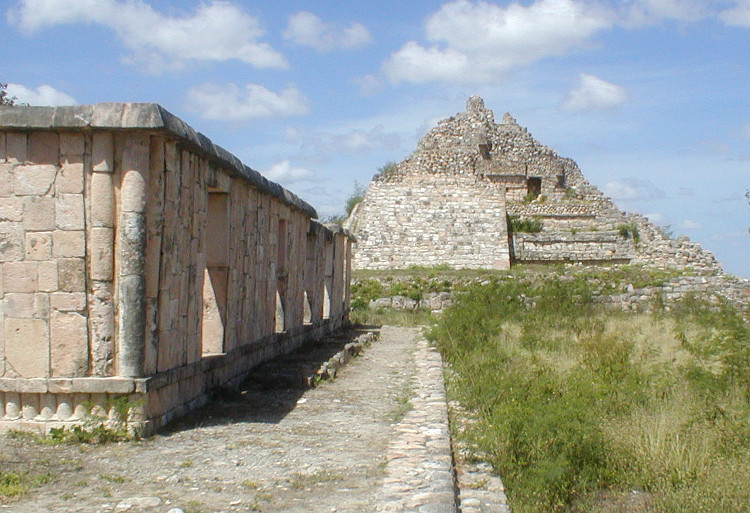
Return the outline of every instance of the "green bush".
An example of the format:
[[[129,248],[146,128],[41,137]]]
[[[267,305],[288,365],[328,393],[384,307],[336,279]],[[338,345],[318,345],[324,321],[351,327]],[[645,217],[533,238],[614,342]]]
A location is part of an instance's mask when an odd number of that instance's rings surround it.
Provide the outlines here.
[[[513,215],[508,216],[509,226],[512,233],[537,233],[543,231],[543,224],[541,218],[537,217],[529,218],[523,218]]]

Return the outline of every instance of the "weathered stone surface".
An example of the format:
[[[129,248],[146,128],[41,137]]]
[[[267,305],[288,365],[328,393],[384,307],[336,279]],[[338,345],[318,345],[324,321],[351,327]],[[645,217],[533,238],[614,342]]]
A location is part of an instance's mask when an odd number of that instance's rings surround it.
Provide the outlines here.
[[[38,267],[38,263],[34,262],[8,262],[3,265],[3,273],[4,289],[5,293],[12,292],[32,293],[37,291]]]
[[[5,318],[5,338],[6,346],[5,353],[8,366],[21,377],[49,377],[49,333],[47,321],[39,319],[23,319]]]
[[[51,232],[26,232],[25,249],[25,259],[29,260],[48,261],[52,256],[52,236]]]
[[[56,199],[55,208],[55,219],[57,228],[63,230],[83,230],[85,225],[84,214],[84,206],[83,195],[79,194],[59,194]]]
[[[29,135],[28,142],[28,160],[35,163],[40,164],[58,165],[59,161],[59,135],[55,132],[33,132]]]
[[[75,231],[56,230],[52,232],[53,240],[53,255],[58,258],[64,258],[81,257],[85,256],[85,232],[81,230]]]
[[[85,274],[85,261],[81,258],[65,258],[58,260],[57,264],[58,272],[58,289],[67,292],[80,292],[85,290],[86,277]]]
[[[26,195],[44,195],[49,193],[54,182],[58,170],[57,166],[51,165],[22,165],[14,168],[14,193],[19,196]]]
[[[25,230],[32,231],[52,231],[55,227],[55,200],[50,197],[31,196],[23,198],[23,225]]]
[[[19,260],[23,259],[24,253],[25,233],[21,223],[5,222],[0,222],[0,262],[6,262]]]
[[[88,368],[88,347],[87,342],[88,338],[86,317],[78,313],[68,312],[53,312],[50,318],[50,343],[51,377],[77,377],[86,375]]]
[[[83,193],[84,183],[84,167],[82,162],[72,162],[66,161],[61,167],[56,180],[56,184],[58,189],[58,193],[66,194],[79,194]]]

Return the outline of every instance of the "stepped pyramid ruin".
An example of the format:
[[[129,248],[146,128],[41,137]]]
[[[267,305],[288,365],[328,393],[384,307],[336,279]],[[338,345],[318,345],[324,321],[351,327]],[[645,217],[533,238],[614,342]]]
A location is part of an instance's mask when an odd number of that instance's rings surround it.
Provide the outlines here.
[[[672,239],[645,217],[620,211],[612,201],[586,180],[574,160],[561,157],[538,141],[508,113],[499,124],[479,96],[468,99],[466,111],[441,121],[420,140],[414,153],[405,160],[374,177],[363,200],[354,210],[345,225],[358,238],[353,265],[358,269],[393,269],[421,266],[447,265],[456,268],[487,268],[506,269],[516,262],[641,263],[658,267],[669,267],[721,274],[721,267],[713,255],[685,237]]]

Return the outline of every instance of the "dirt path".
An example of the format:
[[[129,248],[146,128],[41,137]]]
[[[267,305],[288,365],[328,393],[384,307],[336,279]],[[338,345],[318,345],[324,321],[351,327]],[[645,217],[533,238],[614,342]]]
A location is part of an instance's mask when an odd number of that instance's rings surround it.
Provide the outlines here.
[[[399,424],[412,409],[411,399],[420,388],[415,358],[418,347],[418,330],[384,326],[380,339],[343,369],[336,380],[311,390],[248,391],[235,401],[216,401],[165,432],[142,442],[96,446],[43,446],[24,440],[1,439],[4,447],[0,462],[7,469],[29,468],[36,473],[48,468],[54,481],[33,491],[19,501],[1,505],[0,510],[23,513],[60,512],[102,513],[111,511],[178,512],[177,507],[185,513],[259,511],[312,512],[373,512],[387,494],[383,486],[396,480],[386,459],[391,441],[399,439]]]

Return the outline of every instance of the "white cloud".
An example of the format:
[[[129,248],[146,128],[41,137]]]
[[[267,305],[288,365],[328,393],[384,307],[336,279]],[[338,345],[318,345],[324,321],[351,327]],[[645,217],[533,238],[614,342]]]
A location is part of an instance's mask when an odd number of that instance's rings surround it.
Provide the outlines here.
[[[10,97],[16,97],[17,103],[26,103],[30,105],[51,106],[75,105],[78,103],[73,97],[50,86],[45,84],[40,86],[35,89],[31,89],[19,84],[8,83],[6,91]]]
[[[703,228],[703,225],[699,222],[694,221],[689,219],[684,219],[682,223],[680,223],[679,228],[685,230],[699,230]]]
[[[262,174],[271,180],[284,183],[285,184],[291,184],[311,179],[314,173],[304,168],[292,166],[289,160],[283,160],[275,164],[267,171]]]
[[[665,219],[663,215],[659,213],[649,213],[645,214],[645,216],[649,221],[657,225],[661,225],[664,221]]]
[[[394,150],[401,147],[401,137],[393,132],[386,132],[381,125],[368,131],[356,129],[343,133],[307,133],[292,129],[286,130],[285,139],[292,144],[298,144],[303,148],[309,148],[321,153],[339,153],[368,154],[379,149],[387,149]]]
[[[604,192],[614,200],[627,202],[633,201],[664,199],[665,195],[663,191],[655,186],[651,182],[632,178],[627,178],[620,181],[612,181],[605,184],[603,188]]]
[[[527,7],[516,3],[503,7],[481,0],[456,0],[443,6],[425,23],[426,38],[433,46],[425,46],[412,40],[395,52],[383,66],[382,71],[392,83],[440,81],[485,83],[494,80],[514,67],[530,64],[546,57],[564,55],[576,49],[589,45],[593,36],[612,25],[612,13],[593,4],[585,4],[576,0],[538,0]]]
[[[255,118],[273,118],[307,114],[309,110],[307,97],[294,86],[290,86],[278,93],[269,90],[261,85],[253,84],[246,84],[242,89],[234,84],[221,85],[211,84],[204,85],[189,89],[186,94],[187,108],[199,113],[203,118],[230,121],[244,120]]]
[[[750,0],[736,0],[734,6],[730,9],[728,9],[720,13],[720,18],[728,25],[746,27],[750,27]]]
[[[352,23],[347,27],[338,27],[333,24],[324,22],[316,15],[306,11],[302,11],[291,16],[287,28],[283,33],[284,38],[298,45],[311,47],[321,52],[328,52],[339,48],[344,49],[353,49],[362,47],[372,42],[372,37],[369,31],[362,25],[358,23]]]
[[[689,22],[697,21],[704,18],[708,13],[708,6],[706,1],[702,0],[634,0],[626,4],[623,9],[622,20],[622,25],[633,27],[656,24],[668,19]]]
[[[627,91],[622,87],[604,80],[593,75],[587,74],[581,74],[579,77],[579,83],[577,87],[571,91],[563,103],[562,108],[566,110],[577,111],[587,111],[611,109],[619,106],[627,100]]]
[[[23,0],[13,9],[8,12],[8,21],[31,35],[45,28],[64,24],[81,23],[92,23],[102,25],[112,29],[133,54],[128,61],[145,63],[153,72],[163,68],[180,68],[190,61],[222,61],[235,59],[252,65],[258,68],[287,68],[288,64],[284,56],[269,45],[258,40],[264,33],[259,21],[231,2],[217,0],[207,4],[200,4],[192,15],[177,17],[164,16],[149,5],[140,1],[96,0]]]

